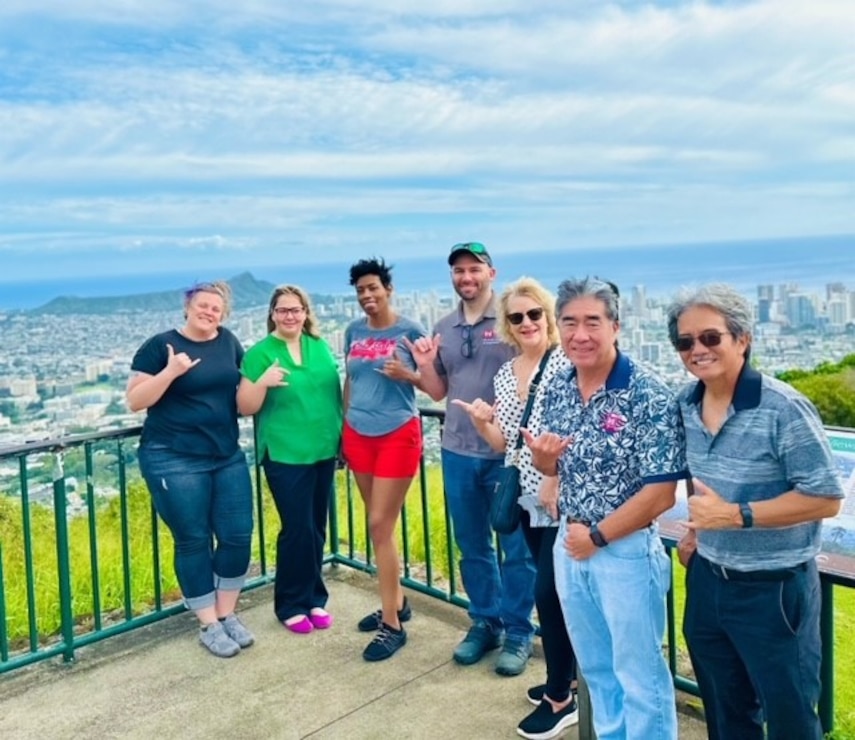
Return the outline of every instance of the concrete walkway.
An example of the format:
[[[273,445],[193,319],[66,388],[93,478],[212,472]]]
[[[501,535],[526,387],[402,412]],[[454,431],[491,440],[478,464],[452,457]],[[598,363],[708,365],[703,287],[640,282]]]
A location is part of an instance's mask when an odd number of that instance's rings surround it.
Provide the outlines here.
[[[470,740],[516,737],[516,724],[532,709],[524,697],[527,686],[544,681],[544,666],[539,650],[522,677],[504,678],[493,673],[493,655],[473,667],[460,667],[451,660],[451,649],[463,635],[468,622],[465,611],[419,594],[409,594],[415,617],[407,625],[409,643],[390,660],[371,665],[362,660],[361,651],[371,637],[355,630],[355,621],[378,605],[372,579],[343,567],[329,573],[330,611],[338,618],[332,629],[301,636],[286,632],[272,616],[270,588],[257,589],[241,598],[241,614],[258,639],[255,645],[229,661],[211,657],[197,644],[194,618],[187,613],[81,650],[73,666],[54,662],[24,669],[0,678],[0,736],[5,740],[87,738],[236,738],[329,739],[458,738]],[[680,710],[680,737],[691,740],[707,737],[703,723]],[[575,740],[575,727],[563,736]]]

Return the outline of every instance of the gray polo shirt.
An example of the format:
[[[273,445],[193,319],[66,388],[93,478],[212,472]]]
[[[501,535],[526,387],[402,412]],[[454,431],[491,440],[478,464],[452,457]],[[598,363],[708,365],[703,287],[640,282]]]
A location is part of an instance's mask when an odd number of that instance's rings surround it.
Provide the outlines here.
[[[516,349],[500,340],[496,327],[496,297],[495,293],[480,319],[471,325],[466,322],[461,301],[456,310],[441,319],[435,326],[435,333],[441,337],[438,355],[435,365],[436,371],[446,380],[448,388],[446,417],[442,439],[442,448],[466,456],[490,459],[503,459],[503,453],[496,453],[478,433],[466,411],[450,402],[458,398],[470,402],[479,397],[491,404],[494,400],[493,379],[501,366],[516,354]]]
[[[811,402],[789,385],[759,373],[746,363],[738,380],[727,418],[717,434],[711,435],[701,421],[700,412],[705,389],[701,381],[682,391],[679,398],[685,426],[688,464],[691,473],[731,503],[747,503],[772,499],[792,489],[809,496],[844,498],[844,492],[820,418]],[[745,571],[792,567],[815,557],[820,551],[821,521],[811,521],[789,527],[710,530],[698,530],[698,552],[705,558],[722,566]]]

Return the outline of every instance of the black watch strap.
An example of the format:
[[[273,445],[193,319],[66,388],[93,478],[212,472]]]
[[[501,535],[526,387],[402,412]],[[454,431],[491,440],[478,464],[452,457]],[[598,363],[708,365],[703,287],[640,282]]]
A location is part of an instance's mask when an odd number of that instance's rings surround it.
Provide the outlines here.
[[[598,528],[596,523],[592,523],[590,529],[590,537],[595,546],[599,548],[606,547],[608,544],[608,542]]]
[[[745,503],[739,504],[739,509],[742,519],[742,528],[751,528],[754,524],[753,512],[749,503]]]

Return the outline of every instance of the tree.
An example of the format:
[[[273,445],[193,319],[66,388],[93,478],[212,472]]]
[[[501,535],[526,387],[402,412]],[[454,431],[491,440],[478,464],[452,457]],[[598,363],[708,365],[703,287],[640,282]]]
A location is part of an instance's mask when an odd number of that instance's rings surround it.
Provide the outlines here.
[[[833,374],[815,374],[792,381],[791,385],[808,397],[815,405],[825,425],[855,428],[855,370],[850,369]]]

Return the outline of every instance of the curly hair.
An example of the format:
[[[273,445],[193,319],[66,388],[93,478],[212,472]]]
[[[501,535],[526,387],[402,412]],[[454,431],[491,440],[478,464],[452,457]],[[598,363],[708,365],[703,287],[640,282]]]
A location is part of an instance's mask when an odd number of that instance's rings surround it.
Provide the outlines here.
[[[376,275],[380,280],[383,286],[387,289],[391,287],[392,281],[391,271],[393,266],[385,264],[383,258],[373,257],[369,259],[361,259],[350,267],[350,285],[355,286],[359,279],[368,275]]]

